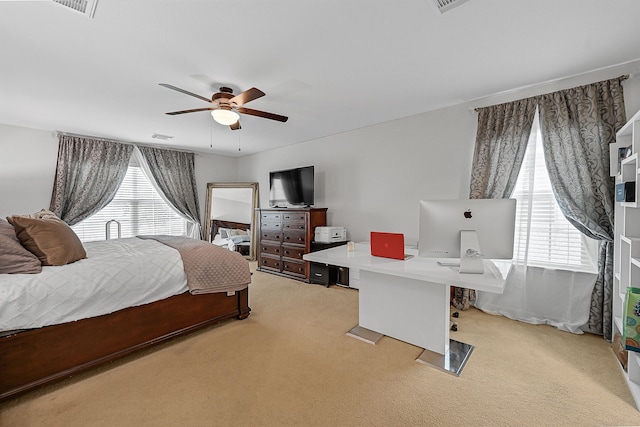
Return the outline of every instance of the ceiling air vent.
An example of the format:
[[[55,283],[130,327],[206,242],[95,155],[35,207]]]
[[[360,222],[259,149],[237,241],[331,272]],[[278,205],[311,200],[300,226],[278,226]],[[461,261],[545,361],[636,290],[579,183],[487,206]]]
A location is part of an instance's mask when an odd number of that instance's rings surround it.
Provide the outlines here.
[[[439,15],[455,7],[459,6],[469,0],[426,0],[432,7],[436,12]]]
[[[157,139],[164,140],[168,140],[174,138],[174,136],[166,135],[155,133],[152,136],[152,138]]]
[[[90,18],[94,18],[98,0],[53,0],[54,2],[69,8],[86,16]]]

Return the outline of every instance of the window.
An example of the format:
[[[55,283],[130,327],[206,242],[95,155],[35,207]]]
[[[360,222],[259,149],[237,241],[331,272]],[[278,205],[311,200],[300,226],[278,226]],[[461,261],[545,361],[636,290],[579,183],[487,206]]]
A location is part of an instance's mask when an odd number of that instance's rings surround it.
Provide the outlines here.
[[[182,217],[161,197],[145,174],[136,155],[132,155],[126,175],[113,200],[99,212],[71,227],[83,242],[98,240],[104,240],[106,236],[106,223],[114,218],[121,223],[121,237],[132,237],[138,235],[151,235],[155,234],[176,235],[187,235],[188,227],[188,221]],[[114,222],[110,228],[112,239],[117,237],[117,226]]]
[[[518,200],[515,235],[514,254],[514,261],[529,265],[578,271],[597,272],[596,263],[598,247],[598,242],[585,236],[566,220],[555,199],[546,167],[537,113],[523,163],[512,197]]]

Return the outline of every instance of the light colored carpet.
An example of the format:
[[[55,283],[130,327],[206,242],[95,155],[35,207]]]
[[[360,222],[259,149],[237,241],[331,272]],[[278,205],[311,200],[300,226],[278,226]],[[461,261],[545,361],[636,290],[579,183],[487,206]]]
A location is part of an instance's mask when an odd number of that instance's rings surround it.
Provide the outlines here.
[[[459,329],[452,337],[476,346],[460,378],[415,362],[422,349],[384,336],[375,347],[345,335],[357,322],[357,290],[306,284],[258,272],[254,276],[250,294],[251,316],[243,321],[233,320],[173,341],[1,404],[0,417],[1,426],[291,426],[585,426],[640,425],[640,413],[636,410],[609,344],[600,337],[591,335],[572,335],[547,326],[536,326],[489,315],[474,309],[460,313]]]

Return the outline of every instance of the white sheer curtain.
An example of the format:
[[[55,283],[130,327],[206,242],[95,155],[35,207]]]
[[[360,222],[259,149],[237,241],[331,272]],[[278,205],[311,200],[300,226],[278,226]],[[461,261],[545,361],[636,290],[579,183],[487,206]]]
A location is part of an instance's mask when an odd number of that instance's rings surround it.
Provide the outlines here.
[[[508,276],[504,293],[500,295],[484,292],[477,292],[476,306],[484,311],[535,324],[548,324],[572,333],[582,333],[583,326],[588,323],[592,292],[597,276],[597,242],[584,236],[564,218],[555,200],[545,166],[537,112],[523,163],[512,197],[518,199],[518,206],[514,258],[514,264]]]
[[[192,153],[142,146],[138,146],[144,160],[145,169],[154,185],[165,201],[184,217],[188,220],[191,227],[188,234],[191,238],[202,239],[200,212],[196,184],[194,154]]]
[[[175,213],[186,220],[188,225],[187,236],[196,239],[201,239],[201,229],[200,224],[194,221],[194,220],[178,210],[167,197],[156,181],[154,176],[146,159],[140,151],[138,147],[135,147],[133,154],[134,158],[143,171],[145,175],[160,197],[172,208]]]

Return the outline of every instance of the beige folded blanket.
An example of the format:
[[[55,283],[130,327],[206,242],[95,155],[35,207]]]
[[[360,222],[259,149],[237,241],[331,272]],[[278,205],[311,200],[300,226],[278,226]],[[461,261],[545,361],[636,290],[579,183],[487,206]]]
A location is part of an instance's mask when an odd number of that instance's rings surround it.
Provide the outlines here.
[[[136,237],[143,239],[153,239],[177,250],[181,256],[187,278],[187,284],[191,294],[195,294],[238,291],[246,288],[251,281],[251,275],[248,261],[239,253],[230,251],[204,241],[180,236],[152,235]]]

